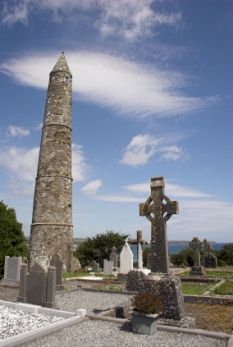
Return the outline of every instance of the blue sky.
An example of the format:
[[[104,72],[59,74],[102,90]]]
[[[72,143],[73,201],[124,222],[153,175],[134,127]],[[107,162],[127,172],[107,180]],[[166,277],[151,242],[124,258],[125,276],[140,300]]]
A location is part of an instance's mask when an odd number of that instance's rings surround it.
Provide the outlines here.
[[[137,230],[142,230],[145,239],[150,239],[150,223],[138,214],[138,204],[145,201],[150,193],[150,177],[164,175],[167,197],[179,201],[180,213],[168,221],[168,240],[189,240],[195,236],[217,241],[233,242],[232,159],[232,34],[233,5],[231,0],[180,1],[164,0],[16,0],[1,0],[0,5],[0,113],[1,117],[0,130],[0,199],[16,210],[18,219],[23,223],[24,231],[29,235],[32,212],[34,182],[36,174],[38,154],[49,73],[59,57],[60,52],[64,51],[73,76],[73,211],[74,237],[85,237],[109,230],[117,231],[135,237]]]

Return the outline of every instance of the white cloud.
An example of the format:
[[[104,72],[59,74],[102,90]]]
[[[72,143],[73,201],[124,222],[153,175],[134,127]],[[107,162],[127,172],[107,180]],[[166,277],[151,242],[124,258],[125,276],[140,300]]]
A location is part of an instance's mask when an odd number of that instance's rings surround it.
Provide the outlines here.
[[[30,130],[22,127],[11,125],[10,124],[7,130],[7,131],[9,135],[9,136],[13,137],[17,137],[20,136],[18,137],[28,136],[30,134]]]
[[[12,1],[4,1],[4,7],[2,15],[2,23],[9,25],[19,22],[26,24],[30,19],[30,15],[34,12],[43,10],[52,15],[51,19],[55,21],[59,18],[73,19],[79,18],[83,11],[90,16],[93,27],[97,28],[102,35],[107,36],[119,36],[131,41],[151,34],[158,27],[162,25],[177,26],[181,21],[181,16],[180,12],[162,13],[152,8],[153,0],[84,0],[22,0],[18,0],[16,3]]]
[[[140,198],[134,197],[135,196],[130,196],[114,194],[108,194],[106,195],[100,195],[95,197],[95,200],[107,202],[120,203],[138,203],[141,201]]]
[[[21,0],[16,3],[13,3],[9,1],[5,1],[3,4],[2,21],[3,24],[11,25],[17,22],[20,22],[25,24],[28,23],[29,10],[29,6],[30,0]]]
[[[0,165],[9,171],[9,186],[14,194],[21,192],[21,194],[31,193],[33,185],[30,184],[34,183],[36,175],[38,163],[39,147],[37,147],[30,149],[12,147],[5,150],[1,151],[0,156]],[[81,146],[73,144],[72,149],[72,173],[74,181],[83,181],[86,177],[87,168],[85,156]]]
[[[175,145],[167,146],[168,140],[164,137],[160,137],[156,138],[150,135],[146,134],[140,134],[135,136],[134,136],[130,142],[123,151],[123,157],[120,162],[120,163],[131,166],[135,167],[141,165],[145,165],[154,154],[157,153],[161,159],[170,160],[177,160],[183,157],[184,152],[182,148]]]
[[[96,179],[96,180],[91,181],[86,184],[81,190],[82,190],[82,192],[88,195],[95,195],[99,189],[100,189],[102,185],[102,181],[100,179]]]
[[[85,180],[87,171],[87,167],[85,155],[81,145],[72,144],[72,174],[74,181],[81,181]]]
[[[124,150],[123,157],[121,161],[122,164],[133,166],[145,165],[153,154],[155,153],[157,145],[158,145],[158,141],[156,140],[152,137],[146,134],[147,135],[143,135],[139,134],[141,135],[134,136],[130,142]]]
[[[166,188],[166,193],[168,196],[172,196],[174,198],[203,198],[210,197],[210,195],[206,193],[187,187],[175,184],[165,182]],[[150,184],[149,182],[147,183],[142,183],[130,185],[125,186],[124,188],[132,192],[137,193],[143,193],[147,194],[150,193]]]
[[[161,156],[163,159],[170,160],[176,160],[180,159],[183,155],[183,150],[179,147],[175,145],[171,146],[168,146],[162,149],[161,150]]]
[[[15,180],[20,179],[28,181],[34,181],[36,174],[37,166],[38,162],[39,146],[31,149],[25,149],[12,147],[0,153],[0,165],[4,167],[8,170],[15,175]]]
[[[180,90],[188,80],[185,75],[173,71],[163,70],[155,67],[145,66],[127,59],[108,54],[93,52],[78,51],[66,53],[68,62],[73,75],[73,90],[74,98],[95,103],[105,107],[109,107],[126,116],[137,117],[141,118],[150,116],[169,117],[186,114],[207,106],[215,98],[203,98],[187,96]],[[58,58],[57,54],[50,53],[44,55],[38,54],[30,55],[9,60],[0,65],[0,72],[7,74],[22,84],[47,89],[48,78],[49,72],[55,64]]]

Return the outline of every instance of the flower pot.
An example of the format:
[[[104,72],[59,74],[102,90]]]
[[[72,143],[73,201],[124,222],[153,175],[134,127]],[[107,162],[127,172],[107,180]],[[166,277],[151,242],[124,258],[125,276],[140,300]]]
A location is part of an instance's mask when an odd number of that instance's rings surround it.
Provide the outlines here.
[[[145,314],[137,311],[133,311],[132,314],[132,319],[133,333],[141,334],[146,335],[152,335],[156,333],[157,332],[158,318],[160,317],[160,313],[152,314]]]

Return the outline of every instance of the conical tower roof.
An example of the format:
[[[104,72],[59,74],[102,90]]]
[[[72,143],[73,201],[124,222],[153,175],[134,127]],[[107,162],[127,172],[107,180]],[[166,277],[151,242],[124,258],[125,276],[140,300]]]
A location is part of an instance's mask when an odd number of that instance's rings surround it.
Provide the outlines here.
[[[52,71],[52,72],[61,71],[67,72],[71,74],[71,73],[68,66],[64,53],[65,52],[62,52],[59,58]]]

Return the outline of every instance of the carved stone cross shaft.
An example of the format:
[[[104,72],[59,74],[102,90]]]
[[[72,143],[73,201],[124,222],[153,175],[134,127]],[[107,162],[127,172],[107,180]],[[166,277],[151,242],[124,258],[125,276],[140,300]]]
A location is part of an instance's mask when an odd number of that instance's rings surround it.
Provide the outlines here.
[[[164,193],[164,177],[152,177],[151,180],[151,196],[147,199],[145,203],[139,205],[139,212],[140,216],[145,216],[151,223],[151,250],[150,257],[151,271],[154,272],[169,273],[169,267],[168,248],[166,230],[166,221],[170,218],[172,214],[178,214],[178,201],[171,201]]]

